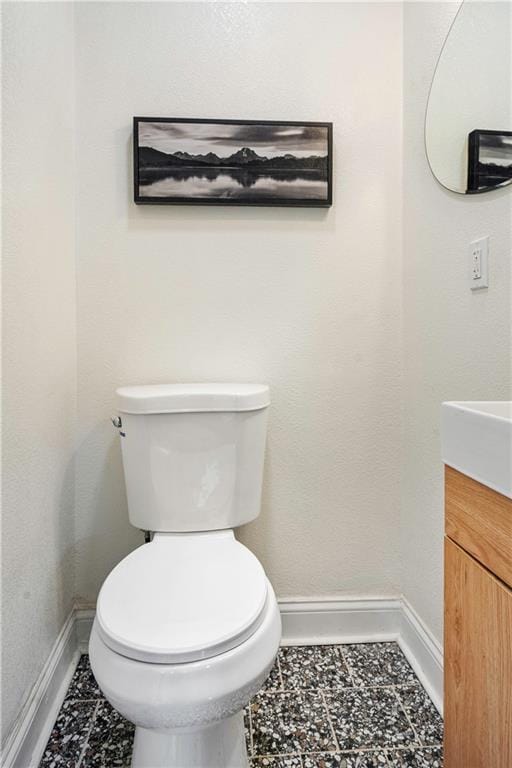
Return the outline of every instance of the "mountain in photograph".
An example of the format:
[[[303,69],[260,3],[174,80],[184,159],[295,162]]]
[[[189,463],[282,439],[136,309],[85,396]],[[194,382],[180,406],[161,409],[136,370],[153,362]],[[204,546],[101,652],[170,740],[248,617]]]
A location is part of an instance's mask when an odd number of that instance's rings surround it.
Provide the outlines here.
[[[150,147],[139,147],[139,168],[144,169],[157,169],[187,167],[206,167],[217,168],[222,167],[256,169],[305,170],[327,171],[327,156],[312,155],[307,157],[297,157],[290,153],[270,158],[258,155],[254,150],[248,147],[244,147],[227,157],[220,157],[212,152],[202,155],[195,155],[180,151],[168,154]]]

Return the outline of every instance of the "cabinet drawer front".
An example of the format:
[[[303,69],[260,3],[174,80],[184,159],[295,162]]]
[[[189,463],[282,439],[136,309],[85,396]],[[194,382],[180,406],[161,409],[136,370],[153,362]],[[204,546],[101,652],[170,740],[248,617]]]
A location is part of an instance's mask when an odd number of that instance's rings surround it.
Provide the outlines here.
[[[445,470],[445,524],[446,534],[505,583],[512,587],[512,500],[494,491],[446,465]]]

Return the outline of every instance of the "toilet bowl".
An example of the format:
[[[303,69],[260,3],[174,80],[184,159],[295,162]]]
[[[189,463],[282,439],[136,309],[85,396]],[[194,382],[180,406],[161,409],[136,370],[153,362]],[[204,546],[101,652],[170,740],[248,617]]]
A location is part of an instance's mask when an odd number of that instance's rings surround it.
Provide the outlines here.
[[[118,390],[119,417],[115,422],[120,431],[131,521],[153,532],[151,541],[132,552],[114,568],[101,587],[89,647],[91,666],[101,689],[112,706],[136,726],[132,763],[133,768],[246,768],[247,764],[243,709],[270,673],[279,645],[282,625],[274,592],[257,558],[235,538],[232,527],[259,513],[268,391],[264,385],[168,385],[164,387],[135,387]]]
[[[281,628],[279,612],[273,590],[256,558],[235,539],[232,530],[205,534],[156,534],[151,544],[143,545],[119,564],[106,580],[100,593],[90,643],[90,659],[98,684],[113,707],[137,727],[132,765],[138,768],[191,767],[240,768],[247,764],[242,709],[260,688],[272,667],[279,644]]]

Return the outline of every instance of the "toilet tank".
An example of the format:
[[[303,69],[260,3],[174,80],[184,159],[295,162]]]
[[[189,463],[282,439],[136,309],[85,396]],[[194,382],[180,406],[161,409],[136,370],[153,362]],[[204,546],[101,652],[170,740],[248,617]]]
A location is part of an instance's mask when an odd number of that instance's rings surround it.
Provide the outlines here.
[[[268,386],[259,384],[170,384],[123,387],[117,390],[117,405],[121,421],[120,434],[130,523],[144,530],[170,532],[210,531],[238,526],[257,518],[260,510],[269,395]]]

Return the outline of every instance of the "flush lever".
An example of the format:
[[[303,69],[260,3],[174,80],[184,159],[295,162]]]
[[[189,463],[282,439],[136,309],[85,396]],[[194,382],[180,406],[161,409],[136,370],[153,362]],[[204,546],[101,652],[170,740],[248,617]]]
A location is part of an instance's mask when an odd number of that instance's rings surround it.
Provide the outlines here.
[[[120,416],[110,418],[114,427],[120,430],[119,433],[121,437],[126,437],[125,432],[121,431],[122,424],[122,420]]]

